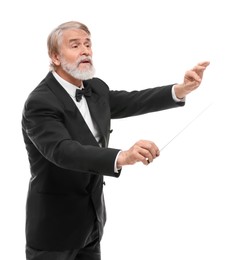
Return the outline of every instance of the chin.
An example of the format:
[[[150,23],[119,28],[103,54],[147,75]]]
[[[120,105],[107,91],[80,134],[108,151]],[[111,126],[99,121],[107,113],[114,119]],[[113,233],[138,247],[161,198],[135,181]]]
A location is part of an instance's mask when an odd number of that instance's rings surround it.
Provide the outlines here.
[[[79,71],[78,74],[78,78],[82,80],[86,80],[91,79],[94,77],[95,73],[95,69],[92,67],[91,66],[89,70]]]
[[[94,72],[92,71],[88,71],[90,72],[86,71],[84,72],[80,72],[76,74],[78,75],[75,75],[75,78],[82,80],[86,80],[91,79],[94,77]]]

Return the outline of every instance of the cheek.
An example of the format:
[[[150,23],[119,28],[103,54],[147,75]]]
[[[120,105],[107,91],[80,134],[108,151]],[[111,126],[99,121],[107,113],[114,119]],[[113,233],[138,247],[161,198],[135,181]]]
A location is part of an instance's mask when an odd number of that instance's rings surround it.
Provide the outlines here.
[[[67,53],[68,54],[64,57],[68,60],[67,61],[73,62],[75,61],[79,58],[79,54],[75,52],[71,52]]]
[[[61,61],[63,61],[72,65],[75,64],[77,64],[78,63],[79,55],[75,54],[71,55],[70,53],[70,55],[66,55],[61,57]]]

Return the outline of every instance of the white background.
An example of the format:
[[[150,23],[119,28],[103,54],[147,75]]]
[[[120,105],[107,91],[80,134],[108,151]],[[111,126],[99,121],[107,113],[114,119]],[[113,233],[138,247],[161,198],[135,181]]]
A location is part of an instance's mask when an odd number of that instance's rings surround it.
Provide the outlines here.
[[[46,42],[47,36],[53,28],[65,21],[76,20],[83,22],[90,28],[92,36],[96,76],[101,78],[113,89],[135,90],[182,81],[185,71],[191,68],[200,61],[209,60],[211,64],[206,71],[200,88],[188,96],[185,107],[128,119],[112,121],[113,132],[111,138],[110,146],[125,149],[140,139],[148,139],[153,141],[161,148],[167,143],[192,120],[197,118],[162,151],[161,156],[148,166],[138,165],[125,167],[120,178],[106,178],[105,194],[108,218],[102,243],[102,260],[156,259],[161,260],[212,260],[236,260],[236,224],[235,109],[235,22],[234,1],[180,0],[111,1],[107,0],[91,1],[54,0],[46,1],[9,1],[0,3],[1,35],[0,45],[1,49],[1,99],[0,103],[1,121],[1,160],[0,201],[1,205],[0,226],[0,260],[25,259],[24,253],[25,239],[24,235],[25,203],[30,174],[28,161],[21,133],[21,114],[24,102],[29,92],[47,75],[49,60],[47,56]]]

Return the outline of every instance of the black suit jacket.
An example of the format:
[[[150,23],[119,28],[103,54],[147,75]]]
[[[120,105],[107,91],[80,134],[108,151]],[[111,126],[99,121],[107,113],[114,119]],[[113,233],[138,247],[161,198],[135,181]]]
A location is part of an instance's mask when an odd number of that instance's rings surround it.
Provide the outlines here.
[[[117,177],[121,174],[114,172],[114,162],[119,150],[108,148],[110,132],[110,119],[128,117],[184,105],[184,102],[177,103],[173,101],[171,93],[172,85],[137,91],[111,91],[103,81],[97,78],[84,81],[84,86],[91,85],[93,96],[86,98],[92,118],[100,131],[102,147],[100,147],[71,98],[50,72],[31,93],[25,103],[22,120],[22,128],[24,140],[28,154],[30,164],[31,176],[27,198],[26,213],[26,239],[27,245],[35,249],[48,250],[63,250],[79,248],[85,244],[94,226],[94,222],[98,225],[101,238],[106,218],[105,207],[103,195],[103,175]]]

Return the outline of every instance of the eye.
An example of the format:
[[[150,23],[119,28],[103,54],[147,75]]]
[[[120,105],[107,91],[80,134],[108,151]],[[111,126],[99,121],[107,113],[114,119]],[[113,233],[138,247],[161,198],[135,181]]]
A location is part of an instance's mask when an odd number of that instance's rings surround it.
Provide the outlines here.
[[[88,48],[91,48],[91,42],[89,41],[87,42],[85,42],[85,46]]]
[[[74,44],[70,47],[74,48],[78,48],[79,45],[78,44]]]

